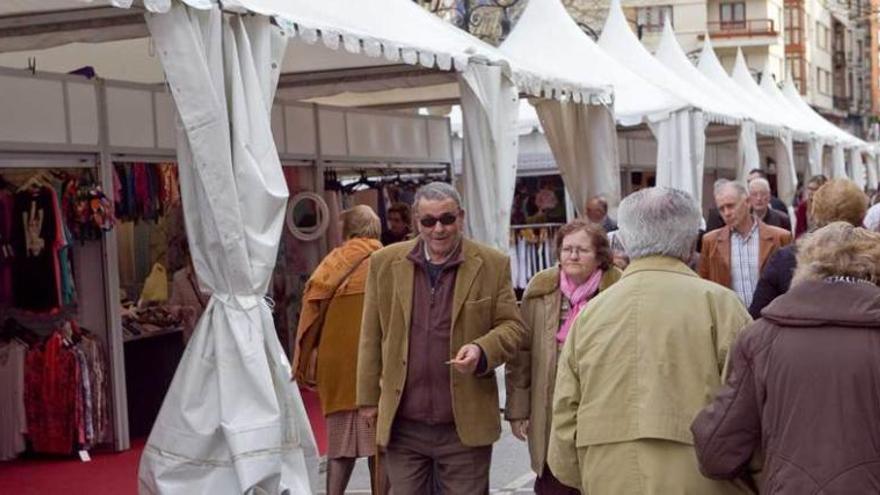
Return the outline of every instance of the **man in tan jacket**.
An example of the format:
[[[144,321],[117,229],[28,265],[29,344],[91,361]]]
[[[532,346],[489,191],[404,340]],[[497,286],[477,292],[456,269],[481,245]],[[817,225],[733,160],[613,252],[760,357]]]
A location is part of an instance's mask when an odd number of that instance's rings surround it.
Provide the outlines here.
[[[728,349],[739,330],[752,321],[733,291],[702,279],[685,265],[692,255],[701,218],[696,202],[685,192],[667,188],[648,188],[632,194],[621,203],[618,213],[619,230],[632,261],[618,282],[594,298],[573,325],[559,357],[548,458],[552,473],[562,482],[589,494],[698,494],[703,495],[748,493],[733,482],[708,480],[699,474],[689,427],[693,418],[710,400],[720,384]]]
[[[746,308],[750,307],[761,272],[768,258],[780,248],[791,242],[791,232],[765,224],[752,214],[749,193],[745,186],[737,182],[722,179],[716,182],[714,192],[716,205],[725,223],[723,227],[704,234],[698,271],[702,277],[734,290]]]
[[[433,470],[444,494],[487,494],[492,445],[499,437],[501,428],[495,368],[514,356],[525,334],[512,289],[509,260],[505,254],[462,237],[464,214],[458,192],[446,183],[432,183],[422,187],[415,196],[415,214],[420,237],[387,247],[372,255],[366,290],[358,359],[357,402],[363,417],[376,421],[377,443],[385,448],[384,462],[395,494],[430,494]]]

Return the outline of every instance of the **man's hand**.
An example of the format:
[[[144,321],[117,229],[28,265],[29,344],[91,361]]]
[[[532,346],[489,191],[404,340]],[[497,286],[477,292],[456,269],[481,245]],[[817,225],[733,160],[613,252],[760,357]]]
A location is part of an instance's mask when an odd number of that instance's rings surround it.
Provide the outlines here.
[[[510,423],[512,432],[514,436],[518,439],[522,441],[527,441],[528,432],[530,423],[528,419],[523,419],[521,420],[511,420]]]
[[[359,414],[361,417],[368,425],[371,428],[375,427],[376,419],[378,412],[378,408],[374,406],[359,407]]]
[[[477,367],[482,352],[479,346],[475,344],[466,344],[460,348],[455,358],[449,362],[459,373],[466,374],[473,374]]]

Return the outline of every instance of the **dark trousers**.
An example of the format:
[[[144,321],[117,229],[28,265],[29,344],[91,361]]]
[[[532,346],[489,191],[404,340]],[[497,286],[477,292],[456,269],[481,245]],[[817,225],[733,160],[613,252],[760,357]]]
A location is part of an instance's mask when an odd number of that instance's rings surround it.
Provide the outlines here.
[[[480,495],[487,494],[489,489],[489,475],[492,446],[470,447],[463,445],[458,437],[454,424],[432,425],[408,420],[398,419],[394,424],[384,458],[393,495],[419,495],[431,493],[434,478],[443,494],[470,495]]]
[[[534,486],[534,491],[536,495],[580,495],[580,491],[563,484],[553,475],[548,465],[545,464],[542,474],[536,479]]]

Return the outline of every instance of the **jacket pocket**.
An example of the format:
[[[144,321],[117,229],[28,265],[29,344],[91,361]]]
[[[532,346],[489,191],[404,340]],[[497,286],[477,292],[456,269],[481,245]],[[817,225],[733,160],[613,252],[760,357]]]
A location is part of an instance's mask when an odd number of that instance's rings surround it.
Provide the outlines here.
[[[492,297],[487,297],[479,300],[465,302],[462,314],[462,322],[465,338],[465,342],[469,342],[486,334],[491,329],[492,315]]]

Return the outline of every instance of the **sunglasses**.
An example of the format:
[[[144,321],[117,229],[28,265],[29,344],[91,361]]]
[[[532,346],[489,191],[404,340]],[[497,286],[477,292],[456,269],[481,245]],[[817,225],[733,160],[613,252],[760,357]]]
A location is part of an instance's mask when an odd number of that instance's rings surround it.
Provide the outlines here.
[[[437,223],[439,221],[442,225],[447,226],[455,223],[458,218],[458,215],[451,213],[443,213],[439,218],[428,215],[420,218],[419,222],[423,227],[430,228],[434,227]]]

